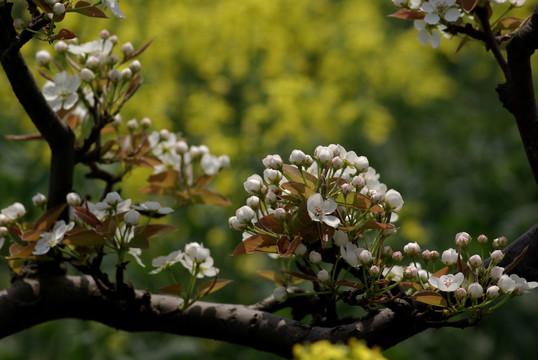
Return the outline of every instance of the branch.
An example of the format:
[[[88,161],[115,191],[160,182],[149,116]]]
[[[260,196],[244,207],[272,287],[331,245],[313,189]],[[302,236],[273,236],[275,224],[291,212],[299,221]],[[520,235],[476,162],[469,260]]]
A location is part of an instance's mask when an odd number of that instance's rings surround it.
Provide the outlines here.
[[[48,204],[50,208],[65,202],[65,196],[72,188],[72,181],[74,169],[74,136],[68,125],[62,121],[50,107],[44,98],[20,51],[21,42],[13,26],[13,19],[11,15],[12,3],[2,2],[0,6],[0,61],[15,94],[33,123],[46,140],[51,150],[51,159],[48,198]]]
[[[536,48],[538,48],[538,5],[529,21],[516,32],[512,37],[507,46],[507,53],[509,73],[509,77],[506,84],[500,85],[497,89],[499,97],[503,104],[515,117],[527,156],[529,162],[536,182],[538,183],[538,117],[532,77],[532,71],[530,59]]]

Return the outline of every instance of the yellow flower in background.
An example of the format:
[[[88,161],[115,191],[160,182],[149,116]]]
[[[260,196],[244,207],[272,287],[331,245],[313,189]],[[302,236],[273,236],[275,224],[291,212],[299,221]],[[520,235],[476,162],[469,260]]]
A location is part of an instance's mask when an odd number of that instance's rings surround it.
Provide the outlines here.
[[[324,340],[311,344],[302,345],[300,344],[296,344],[293,349],[294,360],[316,360],[320,359],[329,360],[382,360],[386,359],[382,354],[380,350],[376,348],[371,349],[367,347],[365,343],[355,339],[351,339],[348,346],[341,344],[333,344],[326,340]]]

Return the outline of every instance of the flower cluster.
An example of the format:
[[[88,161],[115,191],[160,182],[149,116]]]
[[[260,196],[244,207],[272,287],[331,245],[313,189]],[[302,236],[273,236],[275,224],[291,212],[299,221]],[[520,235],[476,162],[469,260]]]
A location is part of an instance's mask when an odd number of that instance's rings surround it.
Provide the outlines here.
[[[413,20],[415,29],[418,31],[418,39],[425,47],[429,43],[434,49],[440,45],[441,35],[450,36],[445,30],[452,24],[456,24],[460,25],[466,23],[470,25],[479,27],[476,23],[475,18],[470,14],[476,3],[470,8],[465,6],[461,1],[451,0],[392,0],[393,4],[402,9],[390,16]],[[509,0],[510,8],[523,6],[527,0]],[[490,2],[496,4],[502,4],[507,2],[507,0],[491,0]],[[491,5],[482,2],[482,6]],[[504,29],[502,25],[498,30]],[[498,23],[502,24],[502,19]],[[513,24],[514,19],[510,20]]]

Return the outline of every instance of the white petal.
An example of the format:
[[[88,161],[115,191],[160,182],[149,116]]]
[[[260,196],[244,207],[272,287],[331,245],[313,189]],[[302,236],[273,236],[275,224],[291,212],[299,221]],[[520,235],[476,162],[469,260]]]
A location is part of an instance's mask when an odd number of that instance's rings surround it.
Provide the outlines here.
[[[435,49],[436,48],[440,45],[441,37],[440,33],[436,31],[435,31],[431,34],[430,41],[431,47]]]
[[[340,223],[340,221],[337,217],[329,215],[327,215],[323,217],[323,222],[329,226],[334,227],[332,228],[337,228]]]
[[[428,14],[424,19],[425,22],[431,25],[434,25],[439,23],[440,19],[439,15],[435,13],[431,13],[433,14]]]
[[[445,20],[450,21],[448,22],[453,22],[457,21],[460,16],[460,13],[458,9],[454,8],[450,8],[449,10],[445,12],[444,16]]]
[[[424,46],[427,46],[429,42],[430,38],[430,35],[428,31],[424,30],[420,30],[419,32],[418,30],[418,39],[420,43]]]
[[[68,110],[69,109],[73,107],[76,103],[78,99],[78,95],[76,93],[72,93],[65,99],[64,104],[64,109]]]

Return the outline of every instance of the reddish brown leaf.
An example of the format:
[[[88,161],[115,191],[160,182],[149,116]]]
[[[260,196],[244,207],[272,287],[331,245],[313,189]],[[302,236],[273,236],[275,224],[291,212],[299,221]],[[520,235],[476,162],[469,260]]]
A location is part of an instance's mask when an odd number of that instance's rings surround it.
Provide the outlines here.
[[[334,284],[344,286],[351,287],[359,289],[365,288],[364,287],[362,283],[357,283],[346,280],[339,280]]]
[[[39,140],[43,139],[43,138],[42,134],[38,133],[38,134],[18,135],[6,135],[5,138],[11,140],[22,141],[35,140]]]
[[[259,221],[255,225],[266,230],[268,230],[274,233],[280,234],[284,233],[284,228],[282,222],[274,217],[274,214],[269,214],[259,219]]]
[[[286,182],[281,185],[284,189],[289,191],[293,194],[298,194],[304,197],[304,198],[308,198],[316,192],[303,183],[293,182]]]
[[[439,270],[433,274],[431,275],[438,278],[442,276],[447,274],[449,267],[447,266]]]
[[[392,14],[390,14],[387,16],[403,19],[407,19],[411,20],[422,19],[425,17],[425,14],[421,12],[408,9],[402,9]]]
[[[49,209],[44,213],[34,222],[33,229],[36,230],[46,230],[50,229],[57,220],[60,215],[64,210],[68,204],[62,204]]]
[[[11,245],[9,249],[9,253],[11,257],[24,258],[32,256],[32,251],[33,253],[36,244],[37,243],[33,242],[28,245],[24,246],[17,243]]]
[[[81,220],[85,223],[94,228],[101,227],[103,226],[103,223],[92,213],[87,209],[83,207],[78,207],[74,208],[74,214]]]
[[[20,236],[20,239],[24,241],[30,242],[37,241],[40,239],[40,235],[44,232],[41,230],[37,230],[31,229],[33,230],[28,230],[23,232]]]
[[[238,255],[246,254],[254,252],[276,252],[276,245],[277,239],[273,237],[266,234],[256,234],[244,240],[237,246],[232,254],[233,256]]]
[[[159,173],[157,174],[152,175],[148,178],[148,182],[158,185],[162,187],[173,187],[175,188],[178,178],[178,172],[175,170],[170,169]]]
[[[232,282],[232,280],[223,279],[219,279],[215,278],[216,279],[205,281],[199,284],[197,289],[198,291],[198,298],[201,298],[208,295],[221,289]]]
[[[148,238],[156,236],[160,236],[178,230],[174,226],[166,224],[150,224],[146,226],[142,225],[135,227],[135,232],[136,236],[145,237],[143,238]]]
[[[54,40],[67,40],[72,39],[77,37],[77,35],[73,32],[70,30],[63,28],[65,29],[61,29],[56,35],[51,38]]]
[[[129,56],[125,58],[123,62],[126,62],[139,55],[146,50],[149,45],[155,40],[153,39],[152,39],[145,44],[139,49],[130,54]]]
[[[97,18],[108,18],[104,12],[98,8],[94,6],[95,7],[87,7],[92,5],[88,2],[84,1],[80,1],[75,4],[75,12],[77,12],[85,16]],[[83,9],[78,9],[77,11],[77,8],[81,8],[82,7],[86,7]]]
[[[182,285],[183,284],[180,283],[176,284],[164,287],[159,289],[160,291],[164,293],[181,297],[182,295]]]
[[[295,271],[284,270],[283,272],[292,276],[295,277],[305,280],[312,281],[318,281],[317,277],[312,276],[300,273],[294,272]]]
[[[65,237],[64,243],[69,244],[76,246],[86,247],[91,246],[100,246],[104,244],[105,240],[103,236],[92,230],[81,230],[83,231],[78,231]]]
[[[433,291],[421,291],[421,292],[414,294],[414,295],[410,297],[416,301],[417,301],[431,305],[441,307],[447,307],[447,302],[445,298],[439,294]]]
[[[292,242],[290,244],[288,237],[284,235],[278,239],[277,243],[277,247],[278,253],[281,257],[285,257],[288,256],[294,252],[298,245],[299,245],[302,238],[300,235],[296,236]]]
[[[297,167],[287,164],[283,164],[282,171],[287,177],[290,181],[305,184],[312,189],[315,189],[316,185],[318,181],[317,177],[311,174],[306,171],[300,171]]]
[[[204,188],[199,188],[191,191],[190,193],[192,200],[197,203],[209,205],[224,206],[230,206],[231,202],[225,197],[208,189]]]
[[[463,8],[465,12],[469,13],[473,11],[478,4],[479,4],[480,0],[463,0],[461,1],[462,5],[462,9]]]

